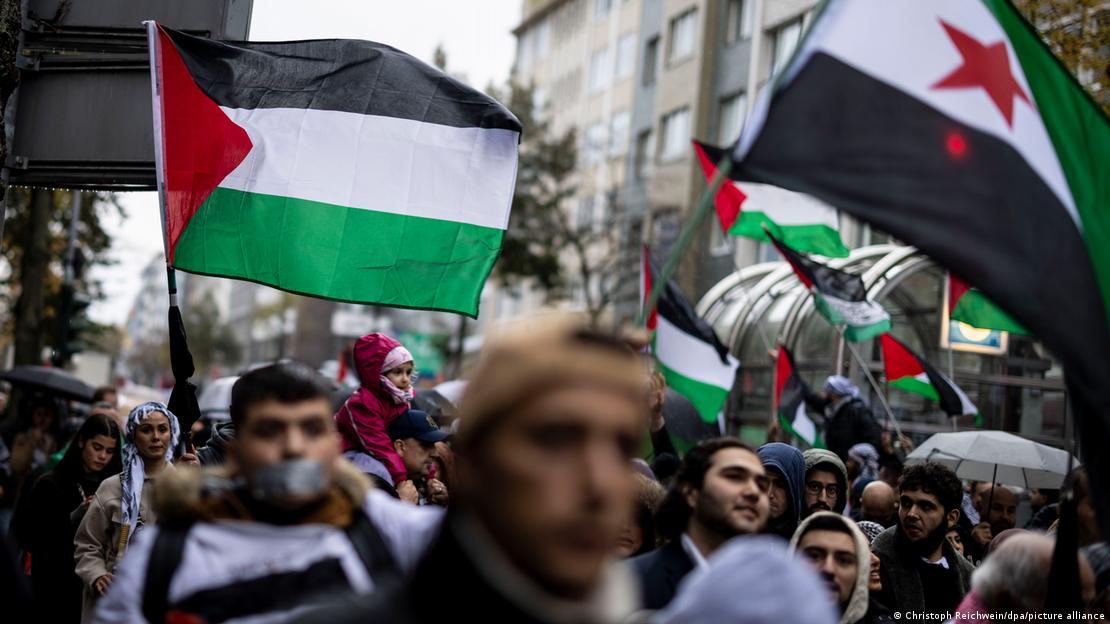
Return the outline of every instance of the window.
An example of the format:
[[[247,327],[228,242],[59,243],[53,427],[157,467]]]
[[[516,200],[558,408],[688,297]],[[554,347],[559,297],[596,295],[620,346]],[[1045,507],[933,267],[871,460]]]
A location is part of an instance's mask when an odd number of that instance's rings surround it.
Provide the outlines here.
[[[535,31],[535,48],[534,53],[536,62],[542,60],[546,57],[550,50],[551,28],[550,21],[546,20],[538,25]]]
[[[611,120],[609,138],[609,155],[615,157],[625,155],[627,152],[629,137],[630,114],[626,111],[621,111],[614,114]]]
[[[584,166],[591,166],[599,161],[605,150],[605,125],[601,122],[596,122],[587,127],[584,137],[584,143],[581,156],[581,164]]]
[[[802,35],[802,19],[799,17],[777,28],[771,33],[772,45],[772,60],[771,75],[776,76],[788,62],[796,49]]]
[[[728,0],[726,11],[726,31],[725,36],[726,44],[731,44],[739,40],[750,38],[753,32],[754,18],[754,0]]]
[[[668,63],[674,63],[693,54],[696,40],[696,9],[693,8],[671,19],[669,26]]]
[[[652,130],[650,128],[641,132],[637,135],[635,153],[635,169],[634,171],[636,179],[643,180],[650,176],[652,162],[653,144],[652,146],[653,136]]]
[[[542,114],[547,105],[546,90],[541,86],[534,86],[532,94],[532,103],[535,114]]]
[[[609,14],[612,4],[612,0],[595,0],[595,17],[604,17]]]
[[[661,127],[661,134],[660,159],[665,160],[676,160],[688,153],[690,134],[690,112],[688,107],[683,107],[667,114],[662,118]]]
[[[654,84],[656,76],[656,69],[658,56],[659,42],[659,37],[657,36],[647,41],[645,45],[643,62],[642,85],[647,86]]]
[[[519,36],[517,44],[517,54],[516,67],[518,72],[525,75],[530,73],[533,60],[533,35],[532,31],[525,31]]]
[[[616,60],[615,79],[618,81],[625,79],[632,75],[635,61],[634,56],[636,48],[636,38],[635,34],[626,34],[621,37],[617,46]]]
[[[589,78],[589,93],[595,93],[603,90],[608,86],[610,79],[611,66],[608,48],[602,48],[594,53],[591,59]]]
[[[594,220],[594,213],[595,201],[592,196],[579,199],[575,219],[576,227],[581,229],[593,226]]]
[[[746,94],[741,92],[722,99],[720,103],[718,126],[718,143],[722,145],[729,145],[736,141],[740,133],[746,113],[747,101]]]

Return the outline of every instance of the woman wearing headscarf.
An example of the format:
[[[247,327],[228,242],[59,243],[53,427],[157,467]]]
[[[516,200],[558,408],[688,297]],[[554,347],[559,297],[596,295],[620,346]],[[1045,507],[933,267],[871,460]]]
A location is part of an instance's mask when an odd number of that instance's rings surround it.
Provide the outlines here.
[[[133,408],[125,424],[122,470],[119,475],[104,480],[98,488],[80,525],[75,540],[76,573],[84,585],[82,622],[90,622],[95,600],[106,592],[113,580],[113,570],[136,533],[145,525],[156,522],[150,503],[152,484],[164,471],[172,469],[172,456],[180,434],[178,420],[165,405],[157,402],[148,402]],[[182,457],[188,463],[196,462],[195,456]]]
[[[119,428],[114,419],[95,413],[85,420],[55,468],[38,478],[28,493],[26,505],[21,507],[15,519],[30,555],[32,594],[36,616],[48,622],[74,622],[81,612],[82,585],[75,573],[74,538],[78,526],[101,483],[107,478],[120,472]]]

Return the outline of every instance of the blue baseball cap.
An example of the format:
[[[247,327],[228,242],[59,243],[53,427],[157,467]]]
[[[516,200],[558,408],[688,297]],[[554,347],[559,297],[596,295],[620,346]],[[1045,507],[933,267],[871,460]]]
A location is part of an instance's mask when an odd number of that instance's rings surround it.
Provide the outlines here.
[[[429,414],[423,411],[410,409],[399,416],[388,426],[387,430],[391,440],[414,438],[422,442],[432,443],[442,441],[450,435],[439,428]]]

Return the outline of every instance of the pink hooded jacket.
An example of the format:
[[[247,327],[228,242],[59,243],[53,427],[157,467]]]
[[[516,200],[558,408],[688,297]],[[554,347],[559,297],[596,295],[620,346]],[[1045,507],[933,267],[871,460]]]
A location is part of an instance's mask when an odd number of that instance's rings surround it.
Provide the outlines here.
[[[408,478],[405,466],[393,447],[386,426],[411,407],[408,403],[397,404],[381,384],[382,365],[389,352],[402,343],[379,332],[360,337],[353,349],[354,364],[361,384],[334,416],[342,441],[342,452],[354,451],[367,453],[383,463],[396,484]]]

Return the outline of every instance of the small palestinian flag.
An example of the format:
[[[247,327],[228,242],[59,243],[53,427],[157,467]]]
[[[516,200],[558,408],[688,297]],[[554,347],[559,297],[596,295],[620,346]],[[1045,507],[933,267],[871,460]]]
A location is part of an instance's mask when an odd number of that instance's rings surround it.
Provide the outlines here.
[[[1110,453],[1102,452],[1110,438],[1110,221],[1110,119],[1056,57],[1009,0],[831,0],[821,3],[796,51],[757,103],[733,152],[732,179],[771,184],[813,196],[913,246],[957,274],[1014,317],[1063,364],[1070,403],[1074,409],[1103,531],[1110,535]]]
[[[740,363],[719,340],[711,327],[697,315],[693,307],[673,282],[668,283],[648,319],[654,318],[654,335],[652,339],[652,351],[669,386],[693,403],[705,423],[717,423],[719,415],[733,385]],[[651,285],[654,272],[645,245],[642,283]],[[650,285],[644,292],[650,294]]]
[[[926,361],[888,333],[883,333],[880,338],[882,349],[887,383],[896,388],[925,397],[937,403],[944,412],[951,416],[978,414],[979,410],[956,384],[935,369]]]
[[[791,249],[769,234],[772,243],[791,265],[800,281],[808,288],[813,295],[816,309],[834,326],[844,326],[844,336],[850,341],[857,342],[869,339],[891,329],[890,315],[878,304],[867,299],[864,284],[859,276],[823,265]]]
[[[715,197],[715,206],[722,229],[726,234],[771,242],[765,230],[793,249],[830,257],[848,257],[849,251],[840,238],[838,213],[832,207],[809,196],[766,184],[746,183],[741,186],[734,181],[725,180]],[[726,150],[693,140],[695,150],[707,181],[711,181],[717,170],[717,164],[723,157]]]
[[[476,317],[481,289],[500,251],[514,189],[521,124],[494,99],[387,45],[357,40],[320,40],[274,43],[225,43],[195,37],[147,22],[151,64],[157,169],[167,262],[188,272],[248,280],[315,297],[406,308],[453,311]]]
[[[807,415],[805,398],[809,391],[807,386],[797,373],[791,353],[785,347],[780,345],[776,364],[774,406],[782,428],[812,447],[825,448],[815,424]]]
[[[1017,334],[1028,334],[1027,330],[976,289],[972,288],[956,275],[948,273],[948,302],[949,316],[952,320],[959,321],[980,329],[991,329],[1011,332]]]

